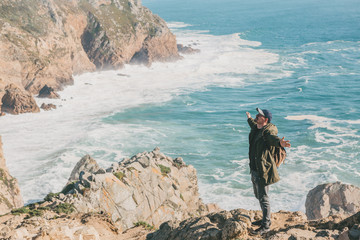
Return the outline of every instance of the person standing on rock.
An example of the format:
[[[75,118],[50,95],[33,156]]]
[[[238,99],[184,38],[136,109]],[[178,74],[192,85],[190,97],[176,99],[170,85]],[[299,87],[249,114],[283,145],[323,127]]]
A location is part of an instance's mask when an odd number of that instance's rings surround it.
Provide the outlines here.
[[[270,200],[268,195],[269,185],[278,182],[280,179],[272,154],[274,151],[274,147],[291,147],[290,141],[281,139],[277,136],[278,132],[277,127],[271,123],[272,115],[270,111],[264,109],[256,108],[258,113],[255,119],[252,118],[249,112],[245,112],[248,118],[248,123],[251,129],[249,136],[249,153],[251,177],[255,196],[259,201],[263,215],[263,219],[252,223],[252,225],[261,226],[252,233],[257,234],[263,234],[270,231],[271,220],[270,219],[271,215],[270,208]]]

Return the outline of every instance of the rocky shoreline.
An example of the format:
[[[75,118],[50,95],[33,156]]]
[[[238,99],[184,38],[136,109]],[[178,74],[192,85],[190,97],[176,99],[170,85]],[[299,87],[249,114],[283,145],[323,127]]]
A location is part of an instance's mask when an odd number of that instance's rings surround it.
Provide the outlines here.
[[[141,239],[155,240],[218,239],[351,239],[360,239],[360,187],[338,183],[320,185],[309,192],[307,199],[307,213],[282,211],[272,214],[272,222],[271,231],[264,236],[254,236],[250,233],[254,228],[250,222],[261,219],[261,211],[238,209],[228,211],[222,210],[215,204],[204,204],[199,196],[196,171],[192,166],[185,163],[182,158],[172,158],[161,153],[159,147],[150,152],[139,153],[132,157],[113,164],[106,169],[99,167],[96,161],[88,155],[84,156],[76,165],[62,191],[58,193],[49,193],[43,201],[22,207],[21,193],[15,179],[8,172],[0,148],[1,170],[1,183],[0,220],[0,239]]]
[[[1,113],[17,114],[40,111],[33,97],[35,94],[41,97],[56,98],[60,96],[54,91],[60,91],[67,85],[73,84],[73,75],[99,70],[120,69],[126,64],[143,64],[149,66],[156,61],[174,61],[182,58],[179,52],[187,55],[198,51],[176,43],[176,37],[168,28],[164,20],[142,5],[140,0],[74,0],[68,1],[46,0],[2,0],[0,4],[0,66],[0,83]]]

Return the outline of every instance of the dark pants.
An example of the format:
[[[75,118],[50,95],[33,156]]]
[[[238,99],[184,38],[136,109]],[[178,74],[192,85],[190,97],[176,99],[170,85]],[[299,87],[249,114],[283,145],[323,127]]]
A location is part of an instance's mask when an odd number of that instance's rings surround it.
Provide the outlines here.
[[[270,206],[270,200],[268,195],[269,187],[270,186],[265,186],[260,180],[258,173],[255,171],[251,171],[251,178],[252,180],[254,193],[256,198],[259,200],[263,215],[262,224],[263,227],[269,228],[271,224],[271,218],[270,220],[271,215]]]

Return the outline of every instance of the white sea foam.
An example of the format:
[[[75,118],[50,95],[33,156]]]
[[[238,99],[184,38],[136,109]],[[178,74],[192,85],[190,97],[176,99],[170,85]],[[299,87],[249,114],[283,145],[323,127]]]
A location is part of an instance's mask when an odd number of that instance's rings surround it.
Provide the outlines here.
[[[150,104],[160,104],[170,100],[176,96],[206,89],[208,85],[240,86],[246,83],[242,75],[246,75],[247,84],[259,81],[273,80],[290,74],[272,66],[279,60],[278,55],[261,49],[253,49],[254,46],[259,47],[261,43],[241,39],[238,34],[215,36],[198,31],[180,30],[190,25],[182,23],[169,23],[170,27],[174,28],[179,43],[188,44],[201,50],[200,53],[186,56],[183,60],[170,63],[155,63],[150,67],[127,65],[123,70],[88,73],[75,77],[75,84],[66,88],[60,94],[62,99],[35,99],[39,105],[44,102],[57,104],[58,109],[48,112],[42,111],[37,114],[24,114],[17,116],[7,115],[0,119],[0,131],[3,138],[5,159],[12,174],[18,178],[25,202],[41,199],[50,191],[55,192],[60,191],[66,182],[69,175],[76,162],[84,155],[88,153],[95,157],[101,166],[105,167],[110,165],[109,161],[119,161],[127,154],[136,154],[123,152],[123,144],[130,141],[136,143],[146,142],[147,145],[156,146],[158,137],[163,137],[164,133],[140,124],[133,124],[133,119],[118,125],[104,124],[102,120],[106,117],[129,108]],[[148,139],[143,139],[144,132],[152,138]],[[272,74],[267,73],[267,69],[272,69]]]

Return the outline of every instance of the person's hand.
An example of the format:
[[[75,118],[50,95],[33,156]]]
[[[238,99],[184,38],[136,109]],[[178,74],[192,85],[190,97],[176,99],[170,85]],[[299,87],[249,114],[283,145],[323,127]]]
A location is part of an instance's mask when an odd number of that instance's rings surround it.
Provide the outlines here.
[[[248,112],[246,112],[247,117],[250,118],[251,118],[251,114]]]
[[[280,138],[280,145],[285,148],[286,147],[291,147],[290,141],[288,140],[284,140],[284,136],[281,140]]]

